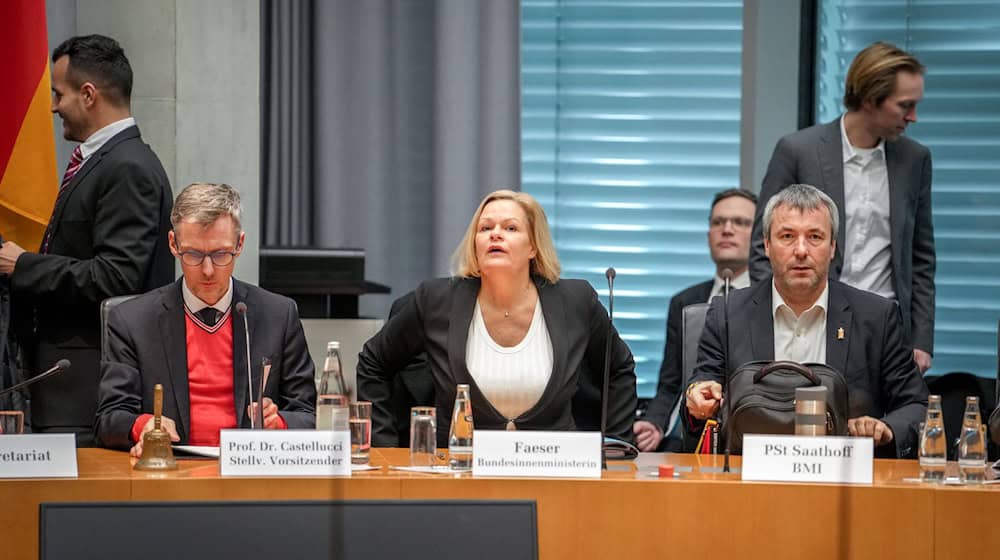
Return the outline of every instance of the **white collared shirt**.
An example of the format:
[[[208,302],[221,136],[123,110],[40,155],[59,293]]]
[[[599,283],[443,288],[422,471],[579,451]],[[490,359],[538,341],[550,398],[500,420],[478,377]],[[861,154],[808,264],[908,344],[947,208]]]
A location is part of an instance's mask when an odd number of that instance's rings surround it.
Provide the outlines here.
[[[730,284],[730,289],[733,290],[749,287],[750,284],[749,269],[745,269],[742,273],[731,279]],[[710,295],[707,301],[710,302],[713,297],[722,294],[724,287],[724,280],[717,275],[716,274]]]
[[[890,198],[885,152],[885,140],[881,139],[876,147],[869,149],[856,148],[850,144],[842,116],[840,122],[842,141],[845,211],[845,241],[843,249],[844,263],[840,280],[856,288],[872,292],[891,299],[895,298],[892,274],[891,251]]]
[[[772,278],[772,310],[774,329],[774,360],[789,360],[801,363],[811,362],[826,363],[826,324],[829,293],[829,282],[812,306],[797,317],[778,292]]]
[[[187,286],[186,279],[182,280],[182,293],[185,306],[193,313],[197,313],[207,307],[212,307],[224,314],[229,308],[232,302],[234,285],[232,277],[230,279],[229,286],[225,294],[215,304],[210,305],[198,298]],[[211,258],[207,255],[206,258]]]
[[[515,419],[531,408],[541,397],[551,377],[553,364],[553,348],[541,307],[541,301],[536,302],[533,317],[527,333],[519,343],[512,347],[503,347],[492,338],[488,331],[477,300],[467,338],[466,349],[467,369],[486,398],[500,414],[509,420]]]
[[[103,127],[88,137],[80,146],[82,158],[85,161],[94,153],[98,151],[105,143],[113,137],[127,128],[135,125],[135,119],[132,117],[127,117]]]

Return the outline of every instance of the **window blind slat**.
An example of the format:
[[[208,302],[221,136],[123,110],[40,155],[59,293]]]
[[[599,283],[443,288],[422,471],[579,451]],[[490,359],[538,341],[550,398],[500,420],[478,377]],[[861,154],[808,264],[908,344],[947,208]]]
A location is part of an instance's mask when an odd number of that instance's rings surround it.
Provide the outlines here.
[[[683,288],[709,278],[713,272],[706,241],[708,209],[713,192],[738,185],[742,14],[742,1],[522,1],[522,188],[540,199],[549,217],[565,276],[589,280],[602,297],[606,296],[605,268],[613,265],[618,271],[615,324],[635,355],[640,397],[651,397],[656,390],[669,297]]]

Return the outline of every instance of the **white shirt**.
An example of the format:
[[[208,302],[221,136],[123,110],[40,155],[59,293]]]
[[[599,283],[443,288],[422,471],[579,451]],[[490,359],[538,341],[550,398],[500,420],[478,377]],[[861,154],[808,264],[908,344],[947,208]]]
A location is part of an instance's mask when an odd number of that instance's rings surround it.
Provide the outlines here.
[[[774,357],[776,361],[789,360],[801,363],[809,362],[826,363],[826,326],[829,282],[812,306],[797,317],[778,292],[772,278],[772,309],[774,329]]]
[[[112,123],[100,129],[87,138],[80,146],[82,158],[85,161],[94,153],[98,151],[105,143],[113,137],[127,128],[135,125],[135,120],[131,117],[126,118]]]
[[[509,421],[518,417],[532,407],[540,398],[551,376],[553,363],[553,352],[551,342],[539,301],[535,306],[535,311],[527,335],[514,347],[503,347],[493,340],[486,327],[478,301],[475,306],[473,319],[470,325],[466,347],[466,359],[468,370],[478,387],[493,406]],[[508,429],[512,429],[513,424],[508,422]]]
[[[233,289],[234,285],[231,277],[229,285],[226,293],[215,304],[211,305],[206,303],[193,294],[186,284],[186,279],[181,281],[183,299],[185,306],[193,313],[197,313],[207,307],[213,307],[221,313],[225,313],[230,307],[233,297]],[[206,258],[211,258],[207,255]]]
[[[841,117],[840,126],[842,138],[845,212],[845,241],[843,249],[844,265],[839,279],[856,288],[872,292],[891,299],[895,298],[892,275],[889,184],[885,156],[885,142],[882,138],[876,147],[867,149],[853,147],[848,140],[843,117]]]
[[[740,274],[732,278],[730,282],[730,290],[742,289],[750,286],[749,269],[746,269]],[[712,298],[723,293],[724,285],[724,280],[716,274],[714,281],[708,300],[710,303]]]

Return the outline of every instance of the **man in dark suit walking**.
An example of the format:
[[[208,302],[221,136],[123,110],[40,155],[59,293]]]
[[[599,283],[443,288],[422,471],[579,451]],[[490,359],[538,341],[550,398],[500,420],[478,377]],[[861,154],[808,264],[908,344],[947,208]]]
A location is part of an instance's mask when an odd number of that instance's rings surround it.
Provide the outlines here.
[[[844,102],[847,112],[832,122],[811,127],[783,137],[775,148],[763,181],[757,218],[752,236],[751,279],[754,283],[764,280],[771,271],[765,253],[759,215],[768,199],[786,186],[797,183],[812,184],[830,196],[839,207],[841,228],[830,276],[847,284],[897,301],[902,315],[904,342],[913,348],[913,356],[922,373],[930,368],[933,349],[935,306],[935,255],[931,198],[932,165],[929,149],[903,135],[908,125],[917,121],[916,107],[924,95],[924,66],[912,55],[880,41],[859,52],[846,75]]]
[[[233,266],[244,245],[245,235],[241,227],[242,209],[238,192],[227,184],[194,183],[178,195],[171,218],[170,248],[181,264],[183,279],[118,305],[108,316],[108,354],[103,361],[95,432],[99,445],[132,450],[132,455],[141,456],[143,433],[152,429],[153,390],[156,383],[164,385],[163,427],[177,441],[198,445],[218,446],[220,429],[251,426],[252,401],[262,400],[264,429],[307,428],[314,427],[316,394],[313,365],[295,303],[290,299],[232,279]],[[262,375],[266,378],[263,400],[258,395]],[[246,326],[238,310],[245,305]]]
[[[717,297],[710,306],[699,346],[698,363],[686,394],[688,411],[695,420],[704,420],[717,412],[722,401],[722,380],[742,365],[757,360],[788,360],[804,363],[824,363],[843,373],[851,394],[851,417],[847,420],[850,435],[873,438],[877,456],[904,457],[915,455],[918,441],[917,425],[925,418],[928,390],[902,338],[898,306],[892,301],[829,278],[829,267],[834,255],[839,224],[837,209],[831,198],[810,185],[790,185],[770,199],[762,216],[766,252],[774,274],[746,289],[730,294],[728,309],[728,343],[722,299]]]
[[[728,268],[732,271],[731,290],[749,286],[748,264],[750,236],[757,199],[750,191],[735,188],[721,191],[714,195],[709,217],[708,241],[711,257],[716,266],[715,278],[691,286],[674,295],[670,300],[663,357],[659,373],[657,393],[650,401],[643,417],[633,425],[637,445],[641,451],[654,451],[661,447],[666,451],[691,451],[684,448],[683,425],[679,411],[679,397],[681,392],[683,347],[682,330],[683,308],[689,305],[706,302],[723,291],[722,271]]]
[[[54,208],[38,253],[29,252],[9,241],[0,248],[0,273],[10,275],[13,307],[28,373],[36,374],[64,357],[73,363],[70,371],[31,387],[31,421],[34,432],[76,432],[78,445],[92,445],[99,373],[99,302],[111,296],[140,293],[171,282],[174,268],[167,244],[172,196],[168,180],[159,159],[144,142],[130,112],[132,70],[122,49],[114,39],[93,35],[72,38],[59,45],[52,54],[52,111],[62,117],[65,139],[82,143],[76,147],[61,183]]]

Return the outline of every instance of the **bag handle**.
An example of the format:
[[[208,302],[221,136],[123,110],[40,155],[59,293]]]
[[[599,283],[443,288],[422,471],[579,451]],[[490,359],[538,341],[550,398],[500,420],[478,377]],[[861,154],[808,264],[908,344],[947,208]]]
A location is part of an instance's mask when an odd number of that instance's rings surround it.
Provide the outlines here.
[[[790,370],[808,379],[814,387],[822,384],[815,374],[807,367],[797,362],[791,361],[774,361],[764,366],[755,374],[753,379],[754,383],[758,383],[769,374],[778,370]]]

